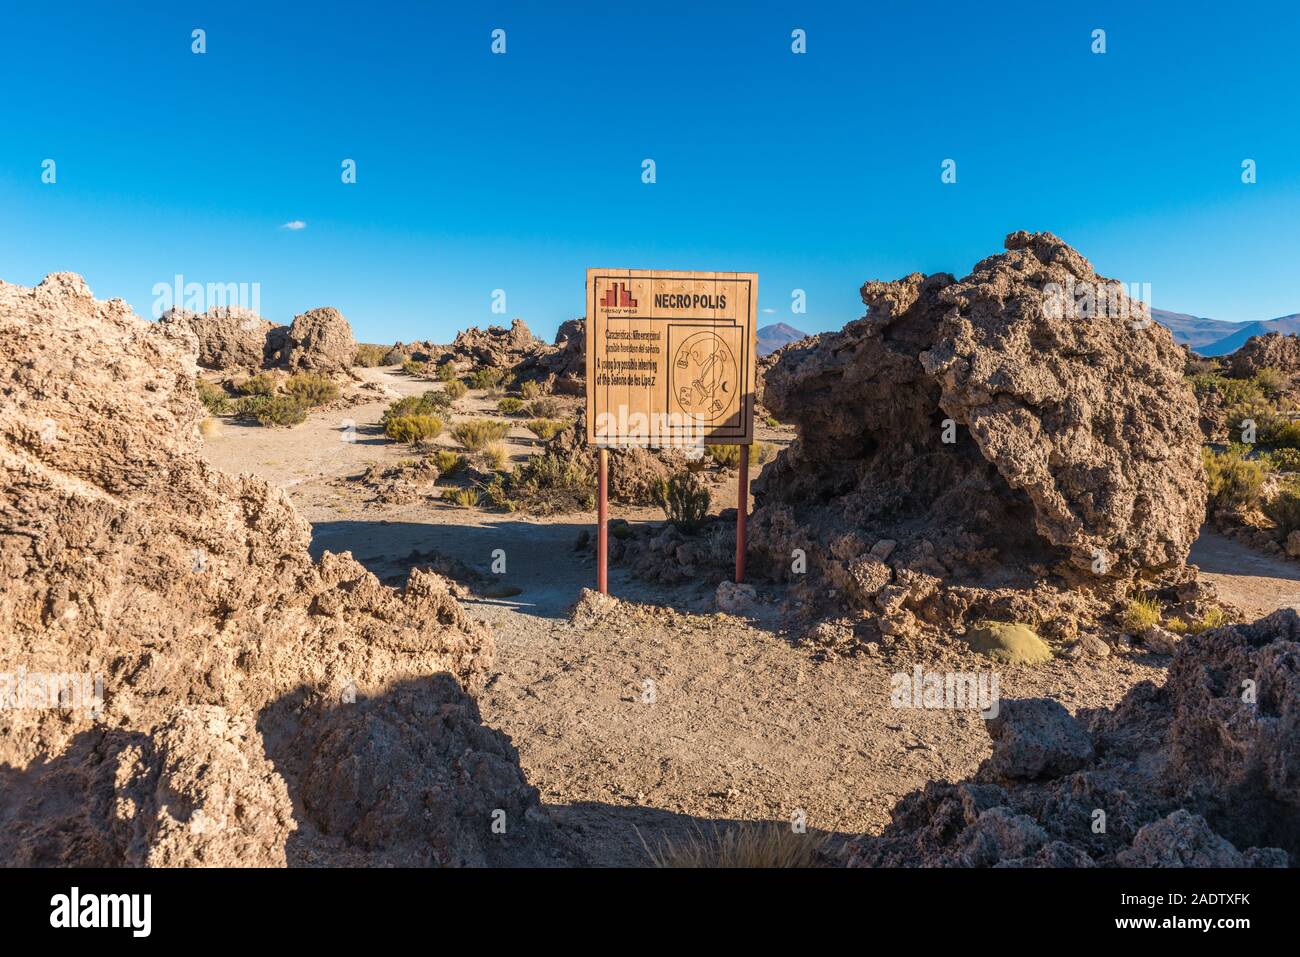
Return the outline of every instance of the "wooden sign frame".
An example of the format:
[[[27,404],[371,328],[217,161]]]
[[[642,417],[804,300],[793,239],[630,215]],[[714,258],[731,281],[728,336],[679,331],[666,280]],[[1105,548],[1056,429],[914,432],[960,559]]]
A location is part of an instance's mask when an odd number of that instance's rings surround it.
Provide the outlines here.
[[[739,445],[735,582],[744,581],[747,534],[749,448],[754,438],[758,274],[591,268],[586,273],[586,405],[587,441],[598,448],[597,589],[608,594],[608,448],[626,446],[696,448],[712,444]]]
[[[600,447],[645,446],[687,447],[704,444],[753,444],[754,432],[758,275],[752,273],[671,271],[591,268],[587,272],[586,354],[587,358],[587,440]]]

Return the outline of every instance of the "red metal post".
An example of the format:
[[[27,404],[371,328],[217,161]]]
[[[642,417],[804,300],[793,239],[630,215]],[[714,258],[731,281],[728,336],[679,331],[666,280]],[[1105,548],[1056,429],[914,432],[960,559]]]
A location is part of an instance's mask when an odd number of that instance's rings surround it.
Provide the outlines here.
[[[740,447],[737,517],[735,576],[736,583],[742,583],[744,579],[747,542],[747,521],[749,486],[749,458],[750,446],[743,443]]]
[[[608,594],[607,567],[608,541],[608,481],[607,449],[601,447],[598,452],[598,520],[597,589],[602,594]]]

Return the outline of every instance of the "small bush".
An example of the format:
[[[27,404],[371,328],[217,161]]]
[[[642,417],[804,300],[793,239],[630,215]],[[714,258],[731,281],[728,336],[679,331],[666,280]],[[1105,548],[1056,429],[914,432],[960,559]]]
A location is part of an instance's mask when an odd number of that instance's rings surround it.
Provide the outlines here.
[[[509,497],[516,508],[523,508],[534,514],[546,514],[591,509],[595,503],[595,473],[590,463],[548,451],[531,457],[517,467],[512,474],[508,483]]]
[[[1202,455],[1210,501],[1216,507],[1248,506],[1257,502],[1267,472],[1265,462],[1246,460],[1238,449],[1232,448],[1224,452],[1219,453],[1203,448]]]
[[[1211,606],[1201,618],[1188,621],[1181,618],[1175,618],[1165,623],[1166,627],[1172,632],[1182,635],[1194,635],[1223,626],[1228,624],[1228,617],[1225,611],[1220,606]]]
[[[448,477],[461,470],[467,463],[465,456],[451,450],[439,450],[434,454],[433,459],[434,464],[441,476]]]
[[[490,507],[503,509],[511,513],[518,508],[518,503],[511,497],[508,484],[509,480],[506,475],[498,473],[492,476],[491,480],[482,488],[482,496]]]
[[[286,394],[298,399],[301,404],[309,407],[322,405],[337,399],[339,395],[339,387],[328,376],[312,373],[302,372],[292,376],[283,384],[283,389]]]
[[[442,391],[430,390],[419,396],[406,396],[391,403],[381,417],[381,425],[386,426],[390,419],[413,416],[426,416],[438,414],[450,407],[451,403]]]
[[[276,395],[266,398],[265,402],[259,406],[254,415],[261,426],[270,426],[289,427],[302,423],[307,418],[307,407],[293,395]]]
[[[211,415],[220,415],[225,414],[231,410],[231,402],[225,391],[221,387],[197,377],[195,384],[199,399]]]
[[[1273,367],[1266,367],[1257,371],[1252,380],[1256,386],[1267,396],[1276,397],[1286,390],[1290,380],[1280,369]]]
[[[805,868],[817,866],[821,849],[827,845],[827,837],[798,831],[786,824],[777,822],[740,822],[708,837],[701,831],[689,834],[685,842],[678,844],[666,838],[654,850],[643,844],[653,866],[657,868],[728,869],[758,869]]]
[[[563,421],[546,419],[534,419],[525,423],[525,427],[542,441],[549,441],[568,427],[569,423]]]
[[[522,399],[513,397],[506,397],[499,400],[497,404],[498,411],[502,414],[508,415],[512,415],[520,413],[524,407],[524,403]]]
[[[774,458],[777,451],[775,447],[771,443],[761,442],[754,443],[753,451],[754,461],[761,466]]]
[[[479,451],[490,443],[500,441],[507,436],[511,425],[507,422],[494,420],[466,420],[455,425],[452,430],[452,435],[459,444],[469,451]]]
[[[384,435],[394,441],[408,443],[433,440],[444,431],[444,423],[442,419],[434,415],[409,415],[390,418],[384,426]]]
[[[499,471],[505,468],[509,460],[509,454],[504,444],[500,442],[491,442],[482,449],[483,460],[490,470]]]
[[[529,401],[538,398],[542,393],[541,385],[534,381],[527,381],[521,384],[520,390],[522,398]]]
[[[1162,615],[1159,604],[1156,600],[1139,597],[1130,600],[1120,618],[1121,623],[1130,633],[1139,634],[1151,626],[1160,624]]]
[[[479,489],[472,487],[452,489],[445,489],[442,494],[442,499],[460,507],[474,507],[479,504],[480,496]]]
[[[528,408],[530,416],[537,419],[554,419],[561,418],[565,411],[565,404],[555,396],[543,396],[531,401]]]
[[[385,347],[372,344],[358,344],[352,365],[360,367],[377,367],[384,364],[384,360],[389,350]]]
[[[466,380],[468,386],[474,389],[491,391],[499,388],[505,376],[504,370],[491,367],[481,367],[469,375]]]
[[[1275,416],[1260,425],[1258,432],[1258,437],[1261,442],[1278,447],[1293,449],[1300,449],[1300,422],[1290,420],[1281,416]]]
[[[458,380],[453,380],[446,383],[443,391],[453,402],[462,398],[468,393],[468,387],[462,382]]]
[[[740,458],[740,446],[732,444],[724,444],[720,445],[706,445],[706,452],[713,461],[724,468],[733,468],[738,466]]]
[[[1279,472],[1300,472],[1300,450],[1292,448],[1283,448],[1269,451],[1264,457],[1273,470]]]
[[[236,417],[249,418],[256,418],[259,413],[271,400],[270,396],[263,395],[242,396],[231,404],[231,411]]]
[[[710,493],[693,473],[681,472],[666,480],[660,480],[656,493],[657,502],[664,510],[667,517],[673,524],[685,529],[689,529],[699,525],[707,515],[710,502]]]
[[[406,359],[401,366],[403,372],[413,377],[423,377],[427,369],[427,363],[422,362],[412,359]]]
[[[771,415],[767,415],[764,420],[765,424],[770,428],[777,428],[781,425],[780,421]]]
[[[207,417],[201,421],[199,426],[201,436],[205,439],[213,439],[222,436],[222,425],[219,419],[212,417]]]
[[[1300,530],[1300,482],[1293,481],[1283,485],[1275,495],[1262,502],[1262,511],[1274,524],[1280,539],[1285,540],[1292,531]]]
[[[275,377],[268,373],[258,373],[237,387],[237,391],[243,396],[273,396],[276,391],[276,382]]]
[[[439,381],[446,383],[450,383],[454,381],[458,381],[455,366],[453,362],[446,362],[437,367],[437,371],[436,375]]]

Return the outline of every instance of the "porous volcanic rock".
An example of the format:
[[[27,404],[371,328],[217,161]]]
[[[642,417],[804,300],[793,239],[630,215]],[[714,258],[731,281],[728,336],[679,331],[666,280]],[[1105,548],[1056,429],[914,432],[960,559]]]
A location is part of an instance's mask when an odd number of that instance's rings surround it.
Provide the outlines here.
[[[161,322],[186,324],[198,339],[198,365],[209,370],[231,371],[261,368],[272,361],[281,346],[284,329],[248,310],[235,306],[210,308],[206,313],[197,314],[185,309],[169,309],[161,318]]]
[[[282,491],[253,476],[231,476],[210,468],[201,457],[198,424],[205,414],[194,389],[198,340],[186,324],[142,322],[122,300],[96,301],[80,276],[56,273],[32,290],[0,282],[0,669],[12,707],[0,708],[0,860],[112,866],[146,863],[327,863],[363,852],[371,863],[414,860],[419,846],[428,862],[470,862],[506,853],[492,841],[491,820],[457,835],[435,833],[446,822],[477,813],[499,787],[502,808],[515,808],[510,828],[533,834],[529,847],[549,846],[550,828],[505,744],[470,728],[478,716],[465,692],[481,686],[493,653],[491,634],[458,605],[445,578],[415,570],[401,592],[385,586],[349,555],[308,556],[311,530]],[[421,787],[419,802],[444,801],[437,814],[410,816],[400,847],[352,846],[347,836],[328,835],[303,805],[303,781],[286,760],[264,761],[291,740],[312,754],[311,726],[337,733],[352,720],[362,729],[375,719],[353,702],[391,696],[385,712],[422,727],[429,707],[391,689],[443,675],[438,701],[464,716],[437,730],[439,753],[458,752],[456,769],[475,768],[479,749],[493,773],[470,784],[462,770],[440,768],[440,787]],[[63,675],[102,676],[102,701],[31,697]],[[401,816],[411,800],[398,777],[370,809]],[[263,824],[231,820],[236,804],[265,817]],[[194,820],[197,809],[226,827],[210,833]],[[109,753],[121,755],[121,773],[100,768]]]
[[[535,368],[536,374],[532,376],[545,383],[554,393],[581,396],[586,395],[586,329],[585,318],[577,318],[564,322],[557,331],[553,348],[539,353],[532,359],[523,363],[520,375],[526,379]]]
[[[326,307],[309,311],[296,317],[286,331],[281,353],[281,363],[291,370],[303,370],[323,373],[346,372],[351,369],[357,346],[346,318],[337,309]]]
[[[797,424],[798,438],[759,477],[751,539],[757,566],[788,579],[793,548],[808,554],[808,588],[830,586],[854,611],[891,620],[895,630],[960,628],[973,616],[1039,625],[1064,613],[1096,618],[1064,585],[1083,582],[1096,594],[1141,571],[1179,573],[1206,512],[1197,403],[1182,377],[1184,357],[1170,335],[1073,249],[1049,233],[1008,235],[1005,252],[982,260],[968,277],[913,274],[895,282],[866,282],[861,291],[869,313],[843,329],[786,347],[766,374],[763,402],[782,421]],[[853,564],[879,539],[894,539],[892,584],[864,602],[850,585]],[[1104,309],[1081,297],[1088,289]]]
[[[1264,368],[1274,368],[1290,376],[1300,374],[1300,337],[1295,334],[1284,335],[1278,332],[1271,332],[1266,334],[1249,338],[1229,359],[1229,368],[1232,376],[1238,378],[1250,378]]]
[[[931,782],[899,801],[882,835],[861,837],[847,850],[849,864],[864,866],[1296,866],[1300,856],[1300,615],[1288,608],[1252,623],[1224,627],[1186,638],[1177,646],[1164,687],[1142,681],[1112,710],[1100,709],[1067,721],[1059,704],[1042,699],[999,702],[999,722],[988,727],[995,751],[967,782]]]
[[[498,326],[489,326],[486,330],[475,327],[460,331],[452,344],[451,350],[457,360],[464,360],[471,368],[486,367],[505,369],[512,369],[527,356],[544,347],[544,343],[535,338],[522,319],[516,318],[508,329]]]

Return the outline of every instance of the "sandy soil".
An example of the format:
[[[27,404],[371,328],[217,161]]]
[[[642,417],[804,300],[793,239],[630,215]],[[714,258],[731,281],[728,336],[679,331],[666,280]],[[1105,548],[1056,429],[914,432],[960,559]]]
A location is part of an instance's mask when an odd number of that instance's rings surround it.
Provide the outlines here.
[[[561,822],[599,864],[646,864],[646,847],[736,820],[785,820],[803,812],[810,830],[851,834],[880,829],[897,799],[930,779],[965,777],[990,751],[977,713],[891,708],[890,677],[915,663],[866,657],[818,662],[774,628],[711,613],[714,581],[689,590],[650,587],[611,567],[611,591],[626,603],[602,623],[585,629],[570,624],[566,611],[595,576],[591,558],[573,548],[576,537],[594,521],[588,512],[538,519],[463,509],[437,502],[377,507],[350,477],[374,462],[396,462],[410,453],[383,439],[376,428],[386,401],[314,413],[304,425],[288,431],[229,425],[205,446],[210,462],[226,471],[252,471],[285,488],[314,527],[314,550],[349,551],[383,579],[399,585],[414,564],[427,564],[433,552],[456,559],[483,575],[479,594],[467,606],[496,630],[497,670],[481,700],[485,722],[510,734],[519,750],[524,770]],[[1164,680],[1161,658],[1114,657],[999,670],[1002,697],[1052,695],[1072,710],[1111,706],[1140,679]],[[1252,616],[1286,604],[1300,607],[1300,567],[1270,559],[1207,530],[1191,556],[1219,588],[1221,597]],[[356,370],[396,395],[422,392],[431,385],[388,368]],[[510,438],[512,457],[528,455],[532,437],[520,426]],[[468,411],[490,411],[493,402],[473,394],[461,404]],[[759,426],[759,438],[782,445],[791,433]],[[506,552],[506,574],[493,577],[490,569],[494,549]],[[634,521],[661,519],[656,510],[615,512]],[[981,669],[974,655],[955,665],[949,656],[939,668]],[[715,506],[735,505],[724,484],[715,495]]]

